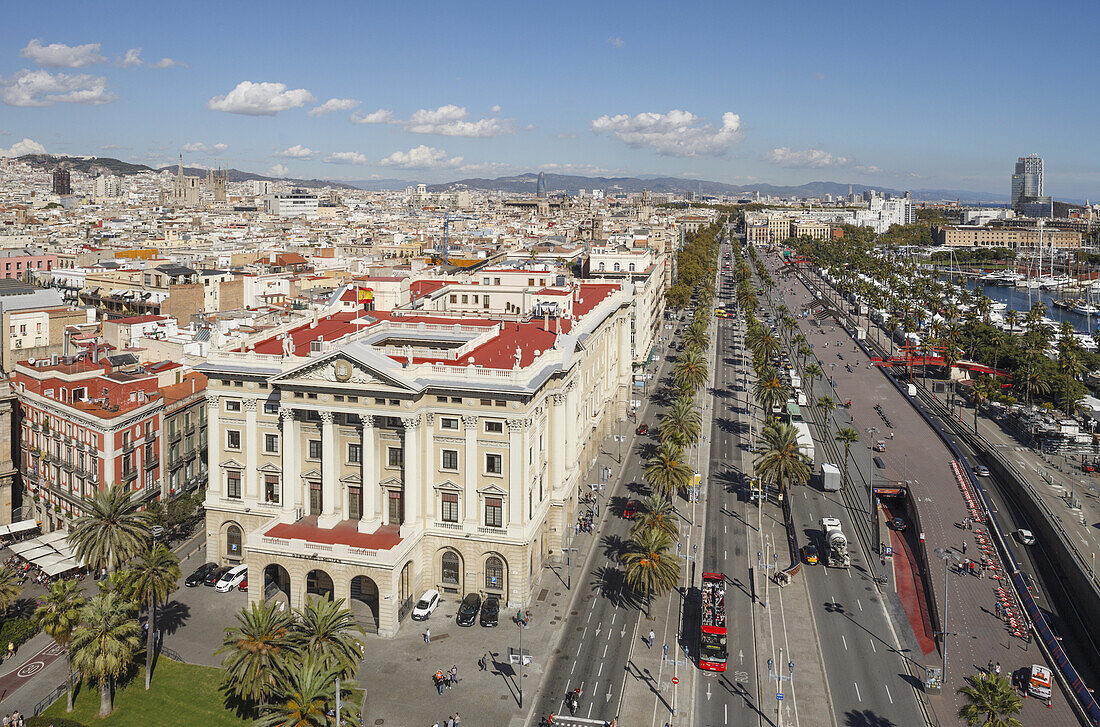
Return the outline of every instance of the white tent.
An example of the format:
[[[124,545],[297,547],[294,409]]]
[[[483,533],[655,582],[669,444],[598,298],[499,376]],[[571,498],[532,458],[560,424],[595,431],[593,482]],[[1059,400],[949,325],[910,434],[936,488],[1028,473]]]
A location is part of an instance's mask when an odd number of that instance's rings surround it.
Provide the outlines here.
[[[66,541],[69,532],[62,530],[58,530],[39,536],[36,540],[44,544],[53,544],[62,541]]]
[[[68,559],[63,556],[55,552],[39,557],[33,561],[36,566],[45,569],[54,564],[67,560]]]
[[[41,544],[33,541],[23,541],[25,542],[15,543],[9,546],[12,552],[24,557],[24,554],[37,548],[42,547]]]
[[[32,530],[38,527],[38,523],[34,520],[25,520],[8,525],[11,534],[16,534]]]
[[[38,547],[20,554],[25,559],[34,562],[36,558],[56,553],[55,549],[47,545],[38,545]]]
[[[66,559],[55,563],[49,566],[44,567],[43,570],[46,575],[52,577],[78,568],[79,566],[75,561]]]

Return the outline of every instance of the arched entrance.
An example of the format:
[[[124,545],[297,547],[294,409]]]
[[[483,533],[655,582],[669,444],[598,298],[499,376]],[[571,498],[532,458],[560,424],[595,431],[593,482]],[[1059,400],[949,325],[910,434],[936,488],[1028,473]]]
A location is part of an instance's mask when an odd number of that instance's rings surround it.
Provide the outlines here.
[[[440,551],[438,567],[438,581],[441,592],[460,594],[464,593],[462,557],[455,551],[448,548]]]
[[[486,594],[498,596],[502,602],[507,603],[507,565],[503,558],[496,554],[491,554],[486,557],[484,564],[484,571],[483,590]]]
[[[263,596],[264,601],[275,599],[282,603],[290,604],[290,576],[286,569],[276,562],[265,567],[263,574]]]
[[[317,569],[309,572],[306,578],[306,595],[313,595],[333,600],[334,594],[334,588],[332,579],[324,570]]]
[[[367,633],[377,633],[378,627],[379,592],[376,583],[369,577],[360,575],[352,578],[350,585],[350,592],[349,607],[358,622]]]
[[[225,545],[224,556],[227,560],[238,564],[242,558],[242,544],[243,532],[240,526],[234,523],[231,523],[226,527],[224,541]]]

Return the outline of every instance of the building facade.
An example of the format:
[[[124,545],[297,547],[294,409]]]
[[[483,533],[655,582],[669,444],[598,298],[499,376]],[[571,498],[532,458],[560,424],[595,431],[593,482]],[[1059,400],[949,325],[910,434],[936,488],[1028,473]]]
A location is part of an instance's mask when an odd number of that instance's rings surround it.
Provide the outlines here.
[[[630,384],[630,292],[618,285],[585,283],[573,291],[573,314],[550,324],[533,316],[524,320],[414,312],[336,313],[244,345],[243,350],[213,352],[201,368],[208,377],[209,486],[206,504],[208,559],[222,563],[247,563],[257,586],[248,590],[251,602],[278,597],[297,607],[311,594],[348,599],[365,630],[394,635],[420,593],[430,587],[457,595],[473,592],[496,596],[511,607],[528,603],[540,570],[568,544],[577,512],[583,473],[594,463],[602,440],[625,418]]]
[[[1049,228],[989,227],[969,226],[947,226],[936,229],[936,236],[939,244],[954,247],[1002,247],[1014,250],[1038,249],[1040,242],[1044,248],[1077,249],[1081,248],[1082,238],[1081,232]]]

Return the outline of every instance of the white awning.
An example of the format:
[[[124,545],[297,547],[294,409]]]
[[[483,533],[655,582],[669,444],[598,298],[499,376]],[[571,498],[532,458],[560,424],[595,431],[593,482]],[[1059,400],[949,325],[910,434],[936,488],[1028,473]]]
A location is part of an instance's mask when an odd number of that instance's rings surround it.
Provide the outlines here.
[[[11,551],[21,556],[25,556],[26,553],[42,546],[38,543],[31,541],[24,541],[26,542],[15,543],[9,546]]]
[[[8,526],[12,534],[15,534],[32,530],[39,526],[36,520],[31,519],[15,522]]]
[[[43,568],[43,572],[48,576],[55,576],[76,569],[80,567],[75,561],[67,559],[54,563],[55,564]]]
[[[69,532],[62,530],[55,530],[55,531],[45,534],[36,538],[37,541],[44,544],[54,544],[60,541],[66,541]]]
[[[45,569],[57,563],[68,560],[68,559],[55,552],[54,553],[48,554],[35,559],[34,564],[41,568]]]
[[[39,546],[20,555],[25,559],[34,562],[36,558],[46,555],[55,554],[56,550],[52,547],[48,545],[37,545]]]

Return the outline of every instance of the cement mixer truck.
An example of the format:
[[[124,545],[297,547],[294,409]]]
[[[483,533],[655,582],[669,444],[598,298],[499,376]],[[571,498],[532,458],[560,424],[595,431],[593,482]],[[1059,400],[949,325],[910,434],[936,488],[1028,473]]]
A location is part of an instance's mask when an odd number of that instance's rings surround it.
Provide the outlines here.
[[[850,556],[848,552],[848,544],[846,536],[842,532],[840,520],[832,517],[825,517],[820,520],[823,535],[826,566],[840,568],[848,568],[850,564]]]

